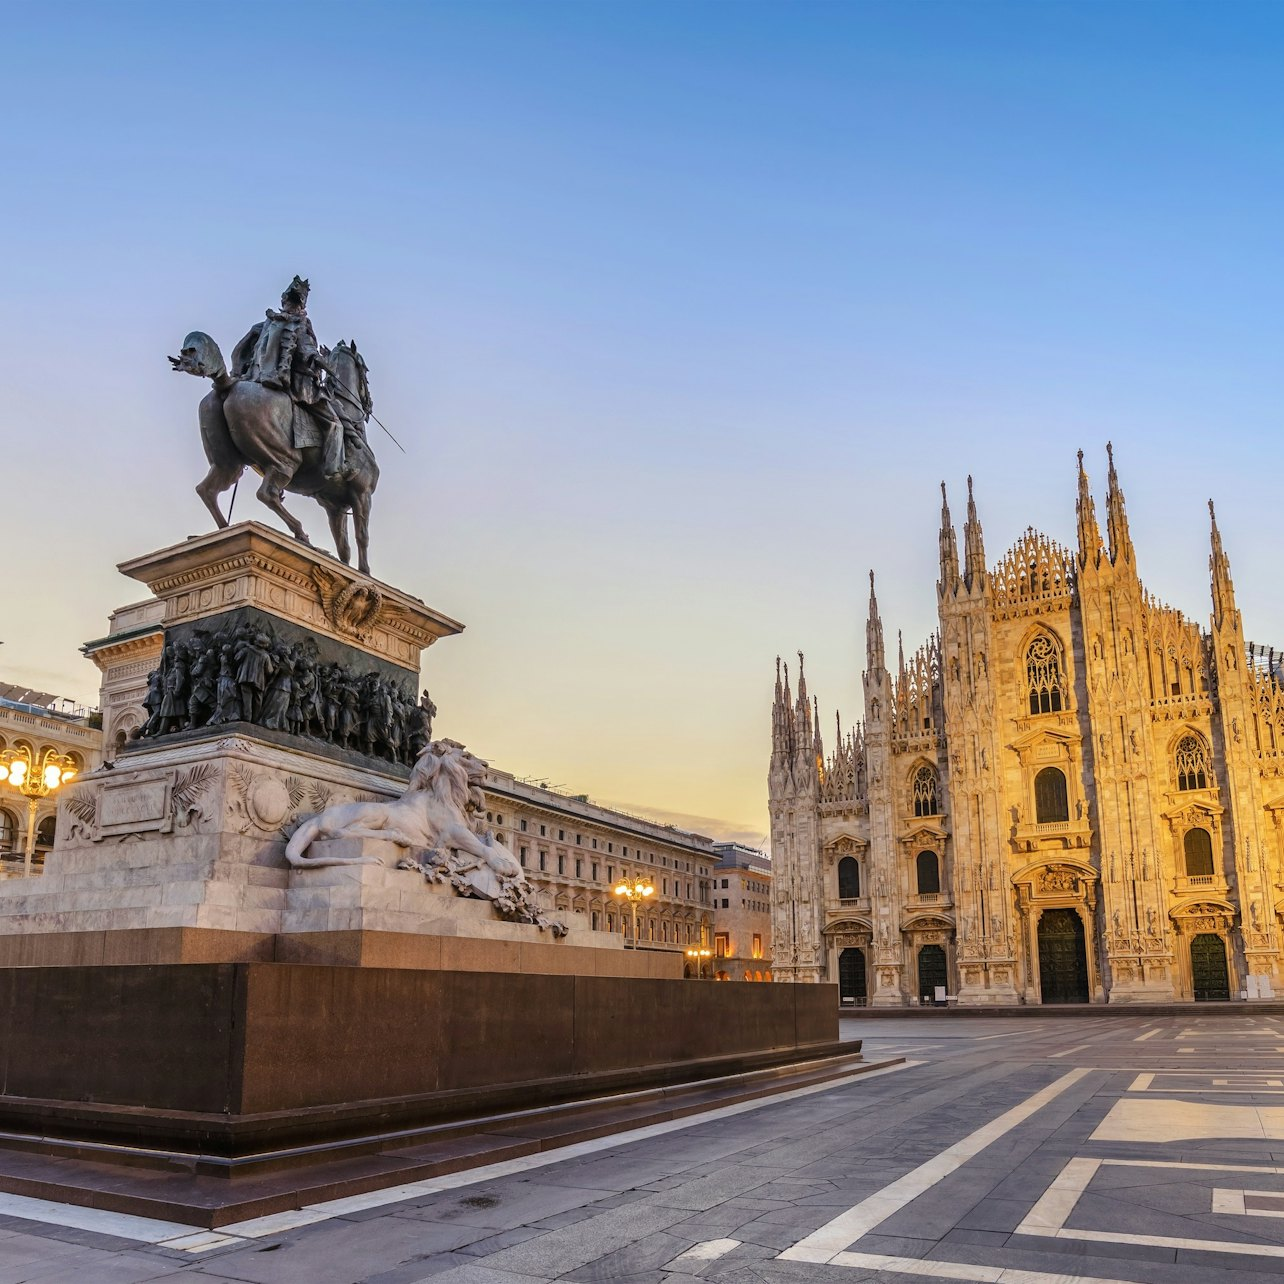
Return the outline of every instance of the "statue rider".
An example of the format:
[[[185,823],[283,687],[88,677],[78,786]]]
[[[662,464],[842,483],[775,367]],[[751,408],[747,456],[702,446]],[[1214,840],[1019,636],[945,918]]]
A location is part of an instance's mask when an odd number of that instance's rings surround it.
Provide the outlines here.
[[[265,320],[252,327],[233,352],[233,375],[288,393],[294,403],[310,411],[322,430],[323,471],[327,481],[339,481],[345,478],[344,439],[343,425],[333,405],[319,345],[306,310],[310,284],[296,275],[281,297],[281,310],[267,309]]]

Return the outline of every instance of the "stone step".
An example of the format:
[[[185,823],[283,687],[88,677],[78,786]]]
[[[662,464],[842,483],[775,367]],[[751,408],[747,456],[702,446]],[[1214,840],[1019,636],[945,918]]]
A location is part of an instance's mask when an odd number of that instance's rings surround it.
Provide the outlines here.
[[[266,1153],[234,1160],[79,1142],[58,1143],[36,1135],[0,1134],[0,1191],[213,1229],[246,1220],[514,1159],[831,1081],[903,1062],[903,1057],[866,1063],[856,1043],[851,1051],[806,1062],[527,1111],[507,1112],[396,1133]]]

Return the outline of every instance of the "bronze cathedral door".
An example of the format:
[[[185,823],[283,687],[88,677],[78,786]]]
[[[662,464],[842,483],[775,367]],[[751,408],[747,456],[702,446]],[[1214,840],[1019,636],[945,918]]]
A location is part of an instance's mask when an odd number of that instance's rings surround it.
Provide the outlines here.
[[[1038,925],[1038,946],[1041,998],[1043,1004],[1072,1003],[1088,1003],[1089,990],[1085,940],[1082,921],[1075,911],[1068,909],[1054,909],[1043,912]]]
[[[1231,998],[1225,944],[1219,934],[1203,933],[1193,937],[1190,948],[1194,1001],[1227,1001]]]

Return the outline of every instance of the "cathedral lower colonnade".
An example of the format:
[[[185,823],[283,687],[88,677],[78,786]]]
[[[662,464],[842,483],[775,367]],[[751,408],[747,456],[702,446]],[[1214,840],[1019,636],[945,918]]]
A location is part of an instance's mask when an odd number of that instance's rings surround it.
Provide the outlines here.
[[[1123,497],[1110,446],[1104,539],[1080,452],[1075,552],[1031,528],[994,568],[988,568],[970,477],[961,557],[942,483],[938,632],[907,659],[902,646],[890,671],[871,571],[862,718],[827,751],[799,657],[796,697],[787,667],[777,663],[769,784],[773,865],[774,974],[778,981],[837,982],[845,1005],[895,1006],[954,997],[960,1005],[1119,1003],[1270,998],[1284,988],[1284,654],[1247,642],[1211,502],[1211,616],[1207,629],[1156,599],[1140,580]]]

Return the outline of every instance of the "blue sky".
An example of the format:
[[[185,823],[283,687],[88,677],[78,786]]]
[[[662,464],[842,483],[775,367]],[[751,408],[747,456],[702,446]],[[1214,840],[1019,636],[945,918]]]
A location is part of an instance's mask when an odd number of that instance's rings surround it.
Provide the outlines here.
[[[1072,538],[1075,450],[1082,445],[1099,489],[1113,438],[1144,579],[1157,594],[1201,619],[1208,615],[1206,497],[1215,495],[1250,637],[1284,645],[1276,517],[1281,440],[1281,231],[1284,224],[1284,9],[1254,4],[491,4],[6,6],[3,105],[5,457],[7,523],[39,529],[43,558],[8,566],[0,670],[6,678],[91,697],[97,677],[76,651],[135,590],[110,565],[208,526],[191,487],[203,472],[195,416],[201,388],[163,361],[195,327],[230,347],[298,271],[313,282],[311,312],[323,342],[354,336],[369,359],[376,409],[409,450],[382,445],[373,569],[470,626],[426,658],[442,728],[509,769],[752,836],[764,831],[768,702],[776,652],[803,648],[822,704],[856,714],[867,567],[877,567],[886,628],[915,646],[933,625],[938,480],[947,479],[960,517],[965,474],[974,473],[992,564],[1029,523],[1066,542]],[[265,515],[242,493],[235,516]],[[293,505],[320,538],[318,515]]]

